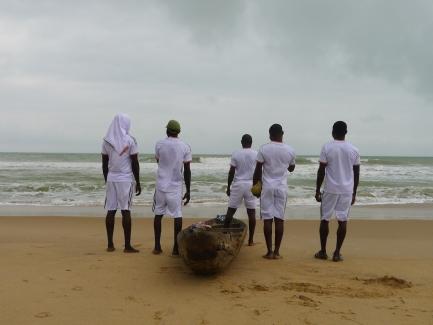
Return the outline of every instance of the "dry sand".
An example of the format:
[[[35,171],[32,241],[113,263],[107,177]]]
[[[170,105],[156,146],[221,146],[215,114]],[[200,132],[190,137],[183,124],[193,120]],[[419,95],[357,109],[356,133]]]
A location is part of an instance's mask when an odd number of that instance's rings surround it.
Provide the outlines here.
[[[261,257],[265,250],[261,221],[258,221],[256,239],[257,245],[253,247],[244,246],[236,259],[224,273],[210,277],[195,276],[184,265],[181,259],[170,256],[172,241],[172,220],[166,219],[163,225],[163,256],[151,255],[153,242],[152,219],[133,220],[133,244],[142,251],[138,254],[123,254],[122,249],[123,236],[120,219],[116,220],[115,241],[118,249],[112,253],[105,252],[105,228],[103,218],[1,217],[0,222],[0,282],[0,324],[225,324],[229,323],[238,324],[433,324],[433,221],[350,221],[347,238],[343,250],[345,261],[340,263],[312,259],[312,255],[318,248],[318,223],[310,221],[287,221],[281,252],[283,260],[266,260]],[[334,246],[336,225],[331,223],[330,248]],[[185,220],[184,226],[198,220]]]

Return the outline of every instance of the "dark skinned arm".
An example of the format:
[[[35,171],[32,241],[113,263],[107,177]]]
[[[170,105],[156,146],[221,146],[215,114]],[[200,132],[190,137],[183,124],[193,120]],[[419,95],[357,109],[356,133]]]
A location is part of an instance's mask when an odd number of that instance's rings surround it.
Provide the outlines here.
[[[360,170],[360,165],[355,165],[354,167],[353,165],[354,179],[354,186],[353,190],[352,199],[351,205],[353,205],[355,203],[356,199],[357,190],[359,182]]]
[[[262,171],[263,163],[257,161],[253,177],[253,185],[257,184],[257,182],[262,180]]]
[[[107,178],[109,169],[108,170],[109,157],[108,155],[102,154],[102,169],[105,182],[107,182]]]
[[[139,177],[140,169],[138,157],[138,154],[133,154],[135,155],[130,155],[131,160],[131,164],[132,170],[136,183],[136,196],[140,195],[141,193],[141,186]]]
[[[316,191],[315,198],[317,202],[321,202],[322,200],[322,196],[320,190],[322,184],[324,180],[326,171],[326,163],[320,162],[320,164],[317,173],[316,187]]]
[[[190,193],[191,175],[190,162],[185,162],[184,165],[184,180],[186,188],[186,192],[183,198],[184,201],[185,199],[184,205],[186,205],[189,203],[190,199]]]
[[[228,175],[228,184],[226,193],[228,197],[229,195],[230,197],[230,188],[234,178],[235,174],[235,168],[234,166],[230,166],[230,169]]]

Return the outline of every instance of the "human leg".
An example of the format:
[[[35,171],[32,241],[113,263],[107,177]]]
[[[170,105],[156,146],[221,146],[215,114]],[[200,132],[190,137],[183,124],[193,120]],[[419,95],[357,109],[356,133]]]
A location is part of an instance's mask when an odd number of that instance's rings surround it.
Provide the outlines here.
[[[224,228],[228,228],[229,227],[234,215],[237,210],[238,209],[234,208],[228,207],[227,210],[224,223]]]
[[[248,209],[247,207],[247,213],[249,221],[249,235],[248,244],[249,246],[253,246],[254,245],[254,241],[253,239],[255,230],[256,222],[256,218],[255,214],[256,210],[254,209]]]
[[[342,246],[346,235],[347,227],[347,221],[338,221],[337,237],[336,248],[333,254],[333,261],[341,261],[342,259],[342,257],[340,253],[340,250]]]
[[[172,255],[179,255],[178,246],[177,237],[179,233],[182,229],[182,217],[178,217],[180,218],[174,218],[174,244],[173,248]]]
[[[107,240],[108,244],[107,245],[107,251],[110,252],[114,251],[115,249],[113,241],[113,235],[114,231],[115,219],[116,210],[108,210],[107,213],[105,223],[106,224]]]
[[[161,235],[161,222],[163,215],[155,215],[154,220],[154,238],[155,240],[153,254],[155,254],[157,255],[162,253],[161,245],[160,241]]]
[[[264,235],[266,243],[267,249],[267,253],[262,257],[270,259],[273,258],[272,245],[272,229],[273,219],[265,219],[264,222]]]
[[[351,204],[352,196],[349,192],[349,194],[345,194],[339,195],[339,197],[336,205],[335,212],[338,222],[336,248],[333,254],[333,261],[342,261],[342,257],[340,253],[341,248],[343,244],[346,235],[347,229],[347,222],[349,215]]]
[[[273,257],[276,259],[280,258],[280,256],[279,251],[283,236],[284,230],[284,220],[279,218],[274,218],[275,222],[275,246],[273,254]]]
[[[325,220],[321,220],[320,225],[319,232],[320,236],[321,250],[316,253],[315,257],[319,259],[327,259],[328,257],[326,251],[327,238],[329,233],[329,221]]]
[[[153,208],[152,209],[155,214],[154,221],[154,248],[152,252],[153,254],[157,255],[162,253],[161,244],[160,242],[162,225],[161,222],[163,216],[166,212],[167,206],[166,197],[166,193],[162,192],[163,191],[156,190],[154,196]]]
[[[314,256],[315,258],[320,259],[326,260],[328,258],[326,250],[327,240],[329,232],[329,222],[334,212],[338,199],[338,195],[324,192],[322,195],[322,200],[321,204],[320,209],[321,220],[319,229],[320,241],[321,248]]]
[[[125,247],[124,250],[125,253],[138,253],[139,251],[131,246],[130,239],[131,241],[131,226],[132,228],[131,215],[130,210],[121,210],[122,216],[122,224],[124,232]]]

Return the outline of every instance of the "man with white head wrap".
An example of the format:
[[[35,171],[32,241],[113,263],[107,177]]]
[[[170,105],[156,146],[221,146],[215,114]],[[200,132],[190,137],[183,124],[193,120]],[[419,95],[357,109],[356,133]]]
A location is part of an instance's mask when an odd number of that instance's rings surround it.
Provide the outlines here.
[[[139,251],[132,247],[130,242],[131,234],[131,214],[130,212],[134,190],[137,196],[141,194],[141,189],[139,177],[139,173],[138,150],[136,140],[129,133],[131,123],[129,117],[124,114],[117,114],[114,118],[109,127],[103,142],[102,149],[102,165],[103,173],[106,184],[106,192],[105,209],[107,210],[106,221],[106,226],[108,243],[107,250],[110,252],[115,250],[113,239],[115,216],[117,209],[121,210],[125,242],[124,253],[135,253]]]

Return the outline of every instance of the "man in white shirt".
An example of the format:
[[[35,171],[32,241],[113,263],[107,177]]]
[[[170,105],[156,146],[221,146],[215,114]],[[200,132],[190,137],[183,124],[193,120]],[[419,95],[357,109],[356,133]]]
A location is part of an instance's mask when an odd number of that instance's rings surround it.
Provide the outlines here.
[[[336,248],[333,254],[333,261],[337,262],[343,260],[340,250],[346,235],[347,223],[351,205],[355,204],[357,188],[359,182],[360,160],[360,156],[357,148],[345,140],[347,132],[347,126],[345,122],[341,121],[334,122],[332,133],[334,140],[325,144],[322,148],[319,161],[320,165],[317,173],[316,192],[315,197],[317,202],[321,202],[321,215],[320,232],[321,250],[316,253],[315,258],[327,260],[326,246],[329,229],[329,220],[335,212],[338,223],[337,238]],[[325,179],[325,184],[322,194],[320,190],[322,184]]]
[[[176,120],[170,120],[166,127],[167,138],[158,141],[155,147],[155,155],[158,165],[156,185],[153,208],[155,215],[154,224],[155,246],[153,252],[155,254],[161,254],[162,252],[160,241],[161,233],[161,220],[164,214],[168,214],[174,218],[174,244],[172,254],[179,255],[177,240],[177,236],[182,228],[182,201],[185,200],[184,206],[190,201],[190,190],[191,176],[190,163],[192,159],[191,147],[177,137],[181,130],[180,125]],[[182,193],[183,187],[182,180],[185,182],[186,192],[182,199]]]
[[[295,153],[292,147],[283,143],[283,130],[281,125],[277,124],[273,124],[269,129],[269,133],[271,142],[262,146],[258,152],[256,166],[253,178],[253,184],[256,185],[260,180],[262,183],[262,188],[260,196],[260,205],[261,217],[264,221],[264,232],[267,248],[267,252],[263,257],[269,259],[277,259],[281,258],[279,251],[284,231],[284,217],[288,190],[287,183],[288,171],[293,172],[295,168]],[[272,250],[272,225],[274,220],[275,222],[275,243],[274,250]]]
[[[225,220],[225,227],[228,228],[238,207],[244,202],[246,208],[249,221],[249,236],[248,245],[253,247],[254,243],[253,239],[256,223],[255,214],[257,203],[257,199],[252,195],[251,190],[253,176],[257,155],[257,151],[251,148],[252,144],[252,137],[248,134],[244,134],[241,139],[242,149],[235,151],[232,155],[230,164],[230,168],[228,176],[228,184],[226,193],[230,197]]]
[[[124,233],[125,244],[124,253],[137,253],[139,251],[131,246],[130,240],[131,236],[131,215],[130,211],[132,204],[133,194],[140,195],[141,191],[139,176],[139,169],[138,152],[136,140],[129,134],[130,126],[130,119],[127,115],[121,114],[117,114],[111,123],[103,142],[102,149],[102,165],[103,173],[106,184],[106,192],[105,209],[107,210],[106,221],[106,227],[108,242],[107,251],[111,252],[115,250],[113,239],[115,216],[117,209],[121,210]]]

